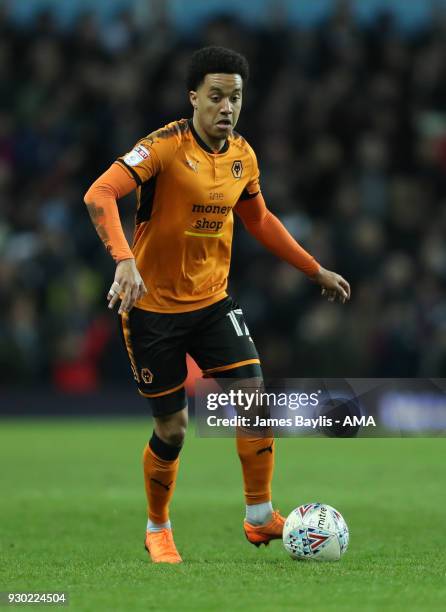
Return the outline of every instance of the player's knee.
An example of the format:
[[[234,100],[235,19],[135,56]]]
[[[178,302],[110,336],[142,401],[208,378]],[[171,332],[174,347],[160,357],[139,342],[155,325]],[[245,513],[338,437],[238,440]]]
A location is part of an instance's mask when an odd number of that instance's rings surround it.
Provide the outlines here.
[[[270,416],[270,408],[268,400],[268,395],[265,391],[264,382],[262,376],[252,376],[244,378],[232,383],[230,387],[236,391],[240,390],[245,394],[250,395],[249,413],[250,421],[253,424],[248,426],[242,434],[245,435],[263,438],[272,436],[271,428],[267,425],[267,421]],[[239,405],[236,404],[236,409],[238,416],[247,416],[246,407],[246,403],[243,402]]]
[[[173,414],[155,418],[155,430],[157,434],[165,443],[175,447],[179,447],[183,445],[186,433],[188,418],[186,409]]]
[[[180,447],[183,445],[185,437],[186,431],[186,427],[167,427],[165,426],[160,428],[156,426],[157,435],[167,444],[171,446]]]

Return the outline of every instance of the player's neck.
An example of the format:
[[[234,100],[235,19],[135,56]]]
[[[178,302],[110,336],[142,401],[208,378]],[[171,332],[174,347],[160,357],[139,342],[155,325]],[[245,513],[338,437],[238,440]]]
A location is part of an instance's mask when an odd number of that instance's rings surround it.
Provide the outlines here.
[[[220,152],[224,145],[227,139],[218,140],[210,138],[206,133],[200,126],[195,114],[194,115],[192,120],[193,126],[196,132],[202,141],[210,148],[216,153]]]

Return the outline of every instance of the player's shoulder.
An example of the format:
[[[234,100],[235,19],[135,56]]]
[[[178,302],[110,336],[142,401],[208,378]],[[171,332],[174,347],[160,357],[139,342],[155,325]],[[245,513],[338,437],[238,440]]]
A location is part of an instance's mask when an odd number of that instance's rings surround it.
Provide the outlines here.
[[[254,160],[256,160],[256,156],[253,148],[248,142],[239,132],[233,131],[233,132],[229,139],[230,143],[233,148],[241,153],[246,153],[244,154],[248,156]]]
[[[245,153],[250,156],[255,156],[254,150],[244,136],[234,130],[229,138],[231,145],[236,149]]]
[[[187,136],[190,131],[189,124],[187,119],[182,119],[168,123],[162,127],[150,133],[141,140],[152,146],[158,143],[166,143],[179,147]]]

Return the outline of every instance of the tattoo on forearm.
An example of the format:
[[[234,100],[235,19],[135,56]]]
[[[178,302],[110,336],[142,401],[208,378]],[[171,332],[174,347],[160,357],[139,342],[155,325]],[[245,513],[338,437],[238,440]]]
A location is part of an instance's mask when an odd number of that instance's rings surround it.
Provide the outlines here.
[[[112,253],[111,245],[109,236],[107,230],[104,225],[104,221],[105,217],[103,207],[97,206],[93,203],[86,205],[91,219],[99,236],[104,244],[108,252]]]

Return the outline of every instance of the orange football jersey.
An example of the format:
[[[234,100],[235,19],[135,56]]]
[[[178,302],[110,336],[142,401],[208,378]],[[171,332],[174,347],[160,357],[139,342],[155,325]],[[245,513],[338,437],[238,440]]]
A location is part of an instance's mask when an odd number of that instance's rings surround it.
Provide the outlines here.
[[[137,184],[137,206],[135,230],[132,249],[137,266],[149,292],[137,303],[135,307],[156,312],[186,312],[205,307],[225,297],[230,263],[233,226],[233,208],[239,200],[248,199],[259,193],[259,172],[255,154],[244,138],[234,132],[227,140],[220,152],[215,153],[203,142],[195,130],[191,120],[183,119],[172,123],[140,140],[131,151],[116,161],[134,178]]]

